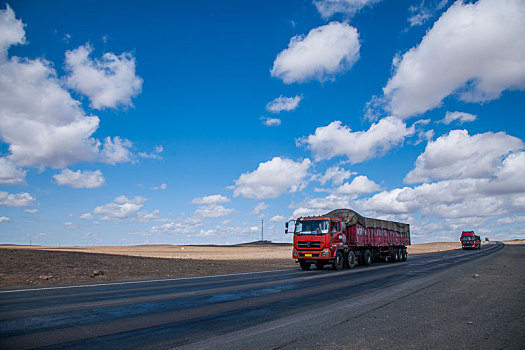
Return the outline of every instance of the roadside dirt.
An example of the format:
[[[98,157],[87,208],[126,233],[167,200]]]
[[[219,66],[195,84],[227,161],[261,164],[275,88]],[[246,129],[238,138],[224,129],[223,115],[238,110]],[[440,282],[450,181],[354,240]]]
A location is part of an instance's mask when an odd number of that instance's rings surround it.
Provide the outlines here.
[[[57,247],[0,246],[0,289],[19,287],[65,285],[80,283],[94,283],[131,280],[196,276],[292,268],[298,266],[291,257],[291,244],[272,244],[251,243],[232,246],[189,246],[153,245],[114,247]],[[459,243],[438,243],[416,244],[409,247],[408,254],[419,254],[460,248]]]

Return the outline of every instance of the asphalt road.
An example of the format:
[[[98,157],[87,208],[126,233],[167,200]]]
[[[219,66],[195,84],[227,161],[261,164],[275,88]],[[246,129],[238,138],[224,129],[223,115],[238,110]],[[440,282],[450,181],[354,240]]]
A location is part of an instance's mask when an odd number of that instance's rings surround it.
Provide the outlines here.
[[[451,251],[409,257],[408,261],[400,263],[383,263],[337,272],[328,269],[305,271],[298,269],[193,278],[184,278],[150,281],[6,291],[0,291],[0,349],[40,348],[94,349],[169,348],[253,349],[356,348],[454,348],[525,349],[525,277],[522,269],[525,258],[525,246],[506,246],[492,243],[477,251]]]

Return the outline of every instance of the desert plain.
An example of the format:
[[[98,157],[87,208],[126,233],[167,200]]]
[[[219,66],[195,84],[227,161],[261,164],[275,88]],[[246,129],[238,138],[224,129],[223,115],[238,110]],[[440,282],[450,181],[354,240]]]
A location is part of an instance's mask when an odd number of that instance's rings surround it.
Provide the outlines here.
[[[291,257],[292,245],[284,243],[266,243],[254,242],[229,246],[203,245],[192,245],[188,246],[172,245],[100,246],[65,247],[9,245],[0,245],[0,289],[19,287],[63,285],[81,283],[92,283],[160,278],[174,278],[293,268],[299,268]],[[448,250],[461,249],[460,242],[439,242],[431,243],[414,244],[408,247],[409,255],[423,254]],[[525,239],[504,242],[507,244],[524,243]]]

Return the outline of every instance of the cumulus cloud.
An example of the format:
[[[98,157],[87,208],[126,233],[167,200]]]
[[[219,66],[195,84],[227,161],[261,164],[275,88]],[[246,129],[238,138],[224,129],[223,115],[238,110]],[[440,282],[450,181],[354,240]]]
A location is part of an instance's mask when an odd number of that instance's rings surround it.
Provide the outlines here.
[[[475,121],[477,117],[474,115],[469,113],[454,111],[456,112],[451,112],[447,111],[444,120],[443,118],[440,122],[445,124],[448,125],[452,123],[454,121],[458,121],[460,125],[466,122],[470,122]]]
[[[356,13],[365,7],[373,5],[383,0],[314,0],[313,2],[319,12],[324,19],[330,18],[332,16],[337,13],[340,13],[350,17],[354,16]]]
[[[373,123],[367,131],[352,132],[347,126],[343,126],[340,121],[335,121],[324,127],[317,128],[314,134],[299,140],[297,144],[304,144],[313,152],[316,160],[325,159],[330,159],[337,156],[346,156],[351,164],[358,163],[383,155],[393,147],[403,142],[406,137],[414,134],[415,126],[407,128],[406,124],[398,118],[392,117],[385,117],[377,123]]]
[[[294,110],[298,107],[301,100],[302,100],[302,96],[289,97],[285,97],[281,95],[281,96],[273,100],[266,105],[266,110],[272,113],[278,113],[282,111],[290,111]]]
[[[336,191],[337,193],[346,194],[365,194],[380,191],[380,186],[366,176],[361,175],[356,177],[355,177],[351,183],[346,183],[337,188]]]
[[[272,222],[285,222],[286,220],[286,218],[285,217],[280,215],[275,215],[277,216],[273,216],[270,220]]]
[[[131,141],[116,136],[112,139],[107,136],[104,141],[103,147],[100,153],[100,160],[105,163],[113,165],[124,162],[129,162],[133,160],[133,153],[129,150],[132,146]]]
[[[5,216],[0,216],[0,223],[6,223],[11,221],[11,219]]]
[[[19,207],[23,207],[31,205],[35,200],[30,194],[25,192],[21,193],[12,194],[4,191],[0,191],[0,206]]]
[[[405,178],[405,183],[427,182],[431,180],[441,180],[457,178],[485,178],[491,175],[501,162],[502,157],[524,148],[525,146],[522,140],[502,132],[495,133],[489,132],[470,136],[466,130],[454,130],[428,143],[424,152],[417,158],[414,169],[409,172]]]
[[[100,170],[92,171],[83,171],[79,170],[75,171],[71,171],[70,169],[63,169],[60,173],[53,176],[55,182],[59,185],[64,185],[69,186],[75,188],[97,188],[101,186],[105,183],[105,178]]]
[[[214,204],[209,204],[211,205],[202,206],[195,210],[195,215],[200,218],[217,218],[227,216],[234,212],[236,210],[232,209],[223,207],[225,206]]]
[[[242,174],[235,182],[234,196],[240,196],[247,198],[261,200],[268,198],[276,198],[288,191],[293,193],[305,187],[306,185],[305,178],[308,170],[312,162],[308,159],[298,162],[286,158],[274,157],[272,160],[259,164],[258,168],[254,171]]]
[[[335,22],[312,29],[306,37],[302,35],[298,35],[291,38],[288,48],[278,54],[271,70],[271,75],[280,79],[286,84],[295,83],[300,83],[312,80],[316,80],[323,82],[330,80],[334,80],[336,75],[344,72],[350,69],[359,58],[359,53],[360,45],[357,30],[353,27],[345,23]]]
[[[85,113],[79,101],[75,100],[63,86],[62,81],[57,75],[52,63],[42,58],[33,59],[14,57],[8,57],[8,48],[13,45],[25,43],[24,26],[20,20],[16,20],[11,8],[7,6],[5,10],[0,11],[0,140],[7,145],[10,154],[6,157],[15,165],[21,167],[36,167],[42,169],[48,167],[61,169],[78,162],[92,162],[100,157],[100,141],[92,137],[99,125],[99,117]],[[124,148],[128,145],[125,140],[118,139],[104,145],[102,156],[103,161],[113,163],[126,160],[109,151],[112,145],[117,149],[119,145]],[[22,176],[15,176],[17,182]]]
[[[82,94],[89,97],[92,107],[96,109],[113,108],[132,105],[131,99],[139,94],[141,90],[143,80],[135,74],[135,59],[130,53],[126,52],[118,56],[113,53],[107,52],[99,59],[94,60],[89,57],[94,50],[88,43],[73,50],[66,52],[66,70],[68,71],[67,82],[68,86]]]
[[[216,194],[217,195],[212,195],[201,197],[196,198],[192,200],[191,204],[203,204],[207,205],[212,204],[218,204],[230,202],[230,199],[227,197],[222,195]]]
[[[525,2],[518,0],[481,0],[475,3],[456,2],[444,13],[427,33],[419,45],[411,49],[402,56],[394,59],[395,72],[383,90],[392,113],[397,116],[404,118],[419,114],[439,106],[445,97],[457,92],[461,100],[469,102],[481,102],[497,99],[504,90],[525,90],[525,41],[522,36],[525,31]]]
[[[350,171],[337,166],[329,167],[322,176],[320,175],[314,177],[314,181],[315,180],[319,181],[321,185],[325,185],[327,183],[331,181],[334,185],[342,185],[343,181],[351,177],[354,173]]]
[[[262,120],[263,125],[267,126],[268,127],[277,127],[281,125],[281,120],[277,118],[268,118],[263,117],[259,118]]]
[[[135,213],[143,207],[143,204],[146,200],[146,198],[140,196],[136,196],[130,199],[124,195],[122,195],[115,198],[113,202],[100,206],[95,207],[91,213],[86,213],[81,215],[80,218],[85,219],[92,219],[96,215],[100,216],[100,220],[121,220],[130,218],[135,219],[140,218],[140,215],[137,217]]]
[[[39,210],[35,208],[36,209],[28,209],[24,210],[25,212],[34,214],[39,212]]]
[[[203,226],[203,224],[201,220],[197,218],[187,218],[187,219],[176,221],[171,221],[165,224],[157,226],[153,226],[151,230],[152,232],[157,233],[184,234],[189,234],[196,233],[199,228]]]
[[[9,159],[5,158],[0,158],[0,185],[9,185],[26,184],[25,179],[26,171],[17,167]]]

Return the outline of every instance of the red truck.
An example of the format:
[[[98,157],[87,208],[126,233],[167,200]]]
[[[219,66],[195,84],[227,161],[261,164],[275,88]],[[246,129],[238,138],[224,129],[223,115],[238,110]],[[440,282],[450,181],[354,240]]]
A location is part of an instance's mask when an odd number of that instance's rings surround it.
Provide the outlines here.
[[[480,236],[475,235],[474,231],[462,231],[461,235],[460,240],[462,244],[462,249],[466,250],[467,249],[480,249],[481,247],[481,240]]]
[[[294,236],[292,257],[298,262],[303,270],[309,270],[313,263],[319,269],[330,263],[335,270],[340,270],[344,267],[353,268],[358,264],[366,266],[375,261],[383,261],[388,260],[392,262],[405,261],[407,257],[407,247],[410,243],[410,229],[409,224],[370,218],[365,217],[350,209],[338,209],[321,216],[301,217],[286,223],[286,233],[293,232]]]

